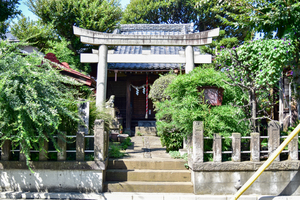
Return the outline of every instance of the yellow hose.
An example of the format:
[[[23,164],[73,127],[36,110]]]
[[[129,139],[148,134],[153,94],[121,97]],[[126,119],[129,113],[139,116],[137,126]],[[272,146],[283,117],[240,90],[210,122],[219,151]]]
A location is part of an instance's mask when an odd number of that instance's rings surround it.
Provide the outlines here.
[[[275,152],[271,154],[271,155],[263,165],[254,173],[251,177],[236,193],[231,199],[232,200],[236,200],[250,187],[253,183],[262,173],[275,159],[281,152],[290,141],[299,133],[300,129],[300,123],[294,130],[284,141],[276,150]]]

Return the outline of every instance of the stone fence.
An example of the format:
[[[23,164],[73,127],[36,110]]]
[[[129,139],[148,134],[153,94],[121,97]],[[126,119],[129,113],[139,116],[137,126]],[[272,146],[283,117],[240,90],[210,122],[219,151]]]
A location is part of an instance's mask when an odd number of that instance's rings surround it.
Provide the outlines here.
[[[203,136],[203,122],[194,122],[193,127],[193,135],[192,144],[190,144],[193,148],[192,152],[193,162],[195,163],[204,162],[204,153],[213,153],[213,162],[222,162],[222,154],[231,154],[231,158],[232,162],[241,162],[241,154],[250,154],[250,158],[249,161],[258,162],[260,161],[261,154],[270,154],[278,148],[280,144],[280,140],[285,138],[288,136],[280,136],[280,127],[278,123],[273,121],[268,124],[268,136],[260,136],[260,133],[255,132],[250,134],[250,136],[242,137],[240,133],[232,133],[232,136],[229,138],[223,138],[219,133],[214,134],[213,141],[213,151],[204,151],[204,139],[211,139]],[[288,160],[298,160],[298,138],[296,137],[288,144],[288,150],[283,151],[282,153],[288,153]],[[222,139],[232,139],[231,151],[222,151]],[[242,143],[241,139],[246,139],[250,140],[249,149],[245,150],[241,150]],[[268,146],[265,150],[261,150],[261,143],[262,139],[268,139]],[[279,161],[279,155],[274,161]]]
[[[210,139],[203,136],[203,122],[196,120],[193,124],[193,136],[188,140],[189,154],[189,167],[192,171],[192,179],[194,186],[194,194],[214,194],[219,195],[230,194],[234,194],[251,176],[263,163],[261,160],[262,155],[267,158],[280,144],[280,140],[286,138],[280,135],[280,125],[276,122],[270,122],[268,125],[268,136],[260,136],[260,133],[252,133],[247,137],[241,137],[241,133],[232,133],[231,140],[231,151],[222,151],[222,139],[226,139],[217,134],[214,134],[212,151],[205,151],[204,144],[206,139]],[[245,194],[276,195],[300,195],[300,189],[298,189],[300,183],[300,163],[298,159],[298,137],[295,137],[288,146],[288,150],[284,150],[283,154],[287,154],[285,161],[280,161],[280,155],[275,160],[267,169],[246,192]],[[213,154],[213,162],[205,162],[204,156],[207,152]],[[242,149],[243,139],[250,140],[249,149]],[[261,141],[267,139],[268,143],[267,148],[261,151]],[[231,154],[231,161],[222,161],[223,154]],[[241,159],[243,154],[249,155],[249,160]]]
[[[65,135],[61,138],[56,137],[58,146],[61,151],[53,150],[49,150],[49,144],[45,141],[42,151],[31,150],[30,153],[38,153],[38,161],[49,161],[48,153],[57,153],[57,161],[66,161],[71,159],[67,159],[67,153],[75,153],[76,155],[74,160],[79,161],[85,161],[85,153],[93,153],[94,161],[104,161],[107,159],[108,151],[108,134],[104,129],[104,120],[95,120],[94,135],[87,135],[82,131],[78,131],[76,135]],[[19,149],[15,150],[11,150],[11,141],[7,140],[4,143],[1,149],[0,148],[1,154],[0,161],[12,161],[12,153],[19,152],[19,161],[26,161],[25,155],[21,154]],[[75,144],[76,142],[76,150],[67,149],[67,138],[76,138]],[[87,149],[85,140],[91,138],[94,140],[93,144],[89,145],[93,149]]]
[[[11,150],[11,141],[5,141],[1,149],[0,170],[0,191],[53,192],[103,192],[104,171],[108,163],[108,153],[109,137],[104,128],[104,121],[96,119],[94,127],[94,133],[88,134],[87,126],[79,126],[77,134],[72,136],[66,135],[61,138],[57,138],[57,143],[61,151],[52,150],[46,141],[43,147],[46,151],[30,151],[31,154],[38,154],[38,161],[29,161],[30,170],[26,164],[26,159],[19,149]],[[83,111],[89,107],[88,102],[80,104],[80,112],[84,122],[88,121],[88,111]],[[75,143],[71,149],[67,148],[69,146],[68,139],[77,138],[72,142]],[[93,159],[87,159],[86,154],[92,155]],[[72,158],[70,161],[70,156],[72,153]],[[49,158],[51,153],[52,159]],[[14,155],[19,155],[18,158]]]

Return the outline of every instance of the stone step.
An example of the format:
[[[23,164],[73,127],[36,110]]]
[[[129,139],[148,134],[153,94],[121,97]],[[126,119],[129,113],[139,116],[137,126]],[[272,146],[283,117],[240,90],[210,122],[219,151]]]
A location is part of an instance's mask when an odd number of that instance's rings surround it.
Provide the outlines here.
[[[144,160],[138,159],[110,159],[108,163],[108,169],[126,169],[131,170],[138,169],[163,170],[186,170],[185,166],[183,165],[187,162],[186,161],[178,159],[179,160],[173,159],[168,160],[142,159]]]
[[[106,180],[109,181],[136,181],[155,182],[191,182],[191,175],[190,171],[186,170],[134,170],[114,169],[108,169],[110,170],[106,170]]]
[[[105,182],[104,185],[104,191],[109,192],[141,192],[160,193],[193,193],[193,186],[191,182],[148,182],[130,181],[127,181],[123,182]]]

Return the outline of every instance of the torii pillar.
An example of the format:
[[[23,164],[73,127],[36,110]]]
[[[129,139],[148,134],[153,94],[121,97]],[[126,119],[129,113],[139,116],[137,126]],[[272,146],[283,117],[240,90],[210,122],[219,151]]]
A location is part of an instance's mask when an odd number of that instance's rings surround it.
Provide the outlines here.
[[[186,46],[185,51],[186,60],[185,73],[187,74],[193,70],[194,68],[194,52],[193,47],[189,45],[190,46]]]
[[[108,49],[106,45],[100,45],[99,48],[98,54],[99,60],[98,58],[97,77],[97,83],[96,90],[97,88],[96,97],[96,106],[103,108],[104,105],[106,100],[107,82],[107,55]]]

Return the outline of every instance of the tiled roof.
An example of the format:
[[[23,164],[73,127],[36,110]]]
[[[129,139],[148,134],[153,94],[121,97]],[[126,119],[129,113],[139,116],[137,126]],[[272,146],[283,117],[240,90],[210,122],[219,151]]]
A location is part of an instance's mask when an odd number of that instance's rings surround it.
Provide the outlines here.
[[[95,87],[96,85],[96,81],[91,77],[83,74],[69,67],[68,63],[64,62],[61,63],[53,53],[47,53],[45,57],[44,57],[52,62],[54,68],[61,70],[62,73],[70,77],[72,77],[76,80],[86,85],[91,87]]]
[[[188,24],[126,24],[120,25],[120,28],[115,30],[112,34],[135,35],[180,35],[193,33],[194,23]],[[108,66],[109,69],[138,70],[157,70],[174,69],[178,69],[180,68],[184,69],[185,64],[179,64],[157,63],[109,63]],[[179,54],[179,51],[184,51],[184,48],[180,46],[151,46],[151,54]],[[142,54],[142,46],[116,46],[115,49],[114,54]],[[200,50],[198,48],[194,48],[195,52]]]
[[[9,33],[5,33],[5,39],[11,42],[19,42],[19,39],[15,37],[15,36],[8,32]]]

